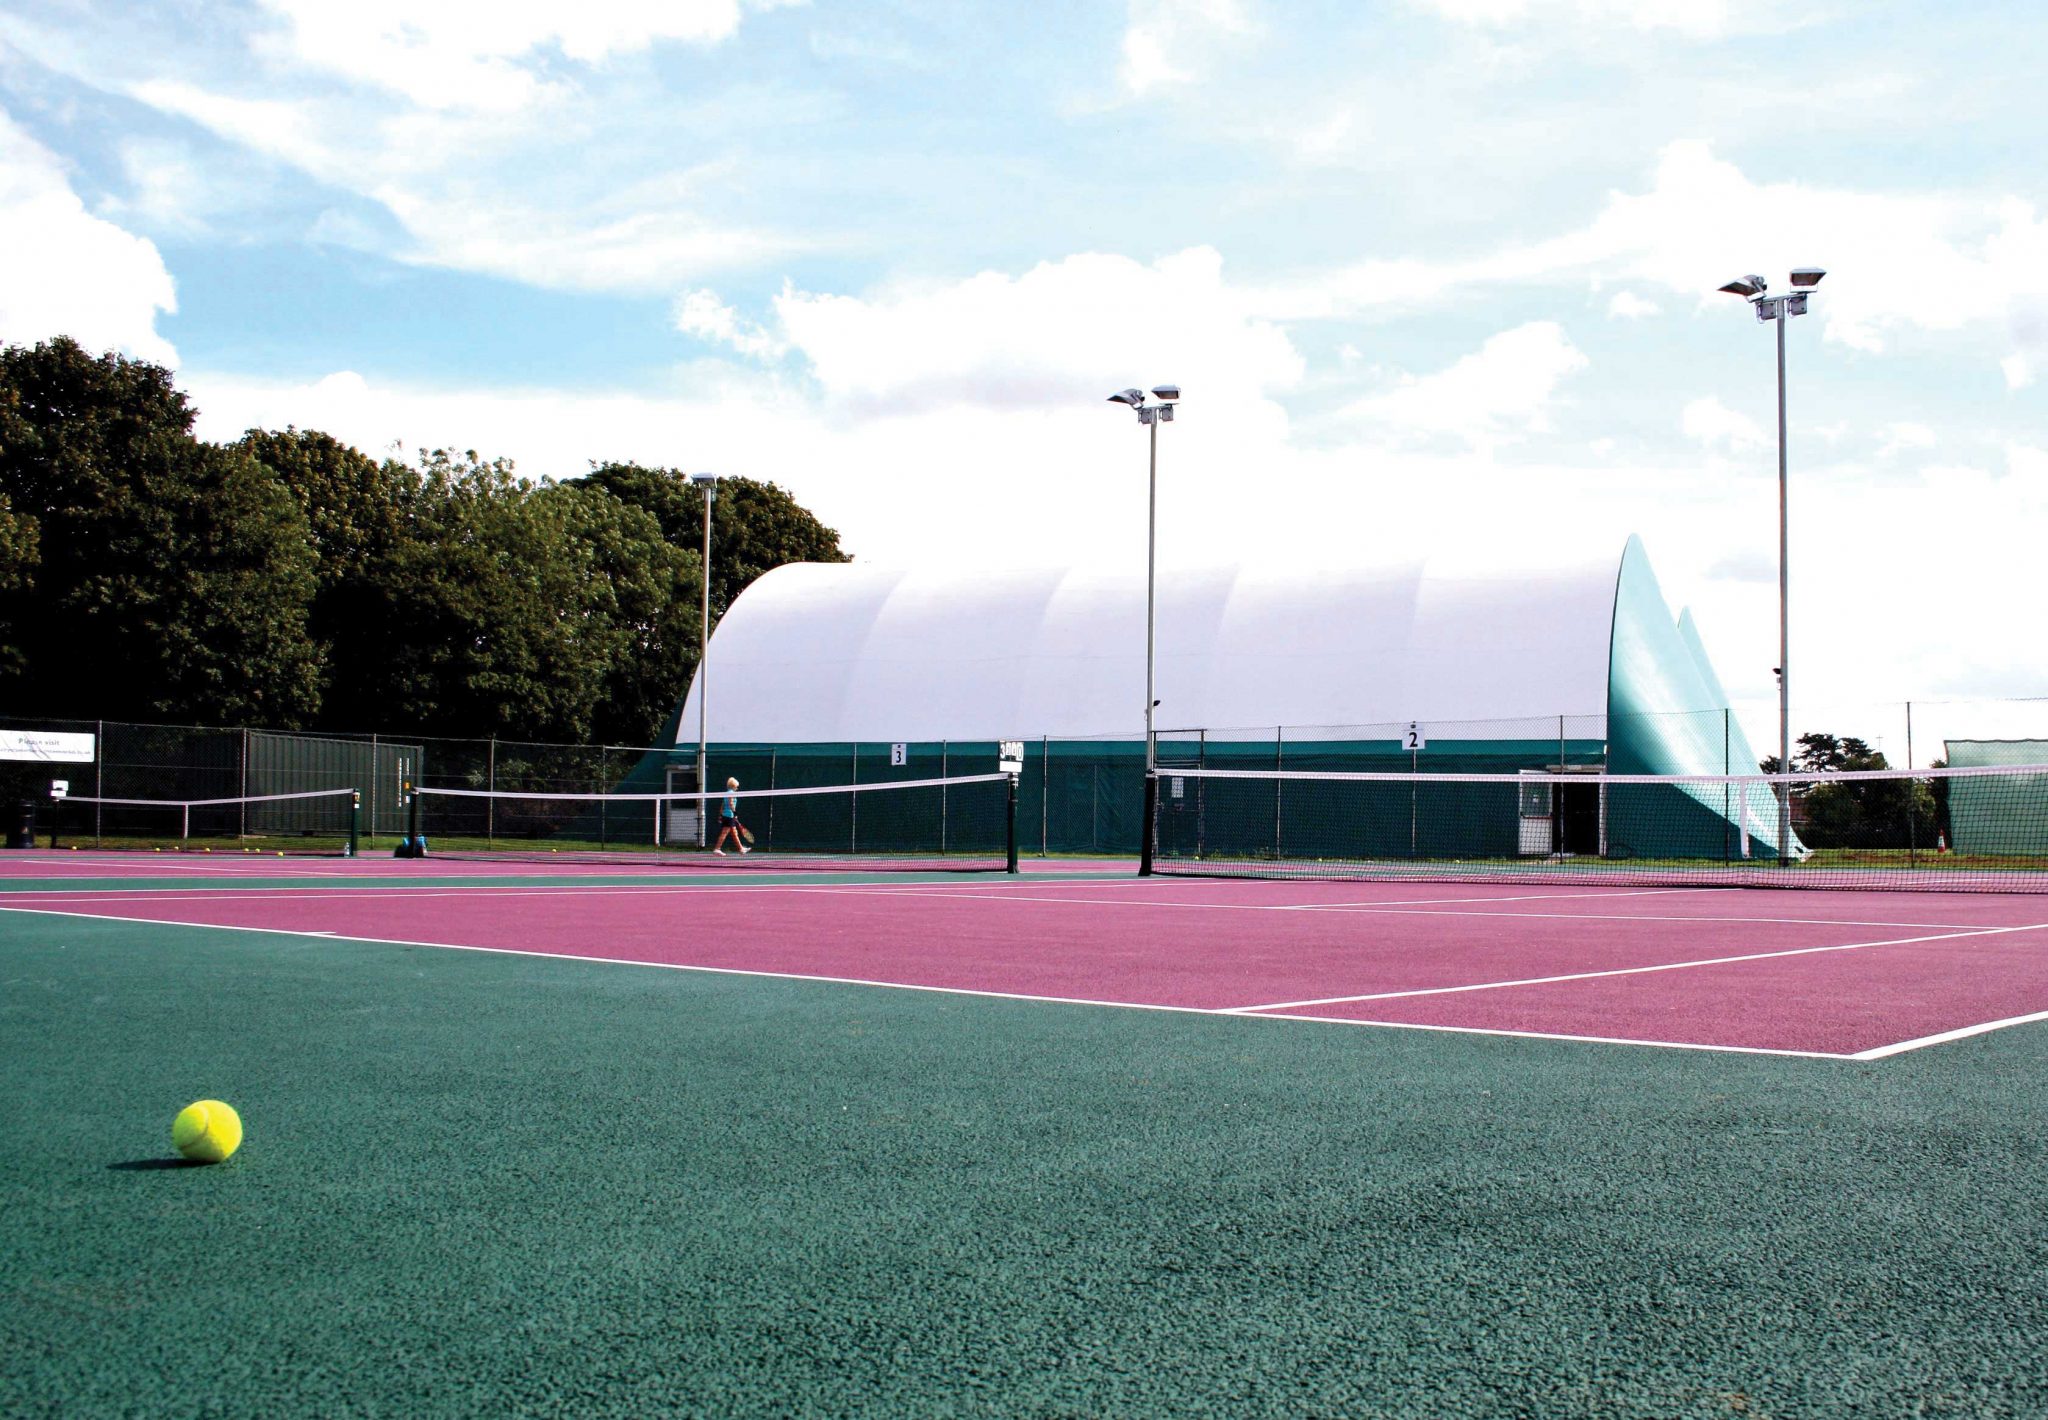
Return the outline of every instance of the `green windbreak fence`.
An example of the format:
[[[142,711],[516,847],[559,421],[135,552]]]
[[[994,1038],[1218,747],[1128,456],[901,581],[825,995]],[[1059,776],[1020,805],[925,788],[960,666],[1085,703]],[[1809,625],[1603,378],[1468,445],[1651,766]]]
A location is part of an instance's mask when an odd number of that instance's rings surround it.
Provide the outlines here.
[[[2048,820],[2025,810],[2027,796],[2001,791],[1997,781],[1961,778],[1947,785],[1947,815],[1954,839],[1946,846],[1965,854],[2048,854]],[[1974,740],[1951,739],[1945,743],[1948,764],[1955,768],[2048,764],[2048,739]],[[2035,803],[2048,799],[2048,776],[2022,776],[2022,781],[2031,787]]]
[[[406,830],[403,784],[520,794],[615,795],[696,791],[695,743],[651,747],[404,735],[308,733],[0,716],[0,728],[76,732],[95,737],[92,763],[0,765],[0,786],[10,797],[45,797],[50,778],[67,778],[74,796],[195,801],[352,787],[362,793],[363,831],[371,837],[394,838]],[[1715,710],[1651,716],[1552,716],[1424,723],[1412,748],[1404,724],[1168,730],[1157,735],[1160,768],[1353,773],[1743,774],[1755,772],[1754,751],[1733,714]],[[1018,839],[1025,854],[1134,856],[1139,850],[1144,797],[1143,745],[1137,736],[1053,737],[1026,735],[1018,791]],[[1599,814],[1579,811],[1592,792],[1558,789],[1545,841],[1520,840],[1519,851],[1735,856],[1776,847],[1778,806],[1727,790],[1702,791],[1675,811],[1637,814],[1632,795],[1608,795]],[[749,788],[812,787],[954,777],[995,771],[999,744],[994,738],[930,742],[713,743],[708,750],[710,788],[736,776]],[[1953,832],[1966,852],[2038,851],[2039,822],[2015,823],[1973,786],[1957,781],[1953,806],[1938,782],[1922,811],[1862,816],[1897,825],[1908,851]],[[1922,761],[1943,741],[1923,729],[1934,714],[2016,728],[2007,740],[1945,738],[1950,763],[2039,763],[2048,754],[2048,701],[1919,708]],[[588,825],[597,841],[696,843],[702,830],[693,812],[647,812]],[[1857,834],[1841,827],[1845,806],[1813,793],[1793,802],[1795,849],[1830,849]],[[1496,791],[1472,786],[1474,831],[1497,838],[1518,821],[1538,839],[1544,805],[1506,805]],[[1159,820],[1161,835],[1193,833],[1184,795],[1179,807],[1164,787]],[[1913,720],[1903,719],[1893,744],[1909,760]],[[251,835],[292,828],[259,821],[244,826]],[[1372,821],[1399,825],[1398,803]],[[1455,825],[1440,796],[1438,824]],[[840,824],[819,826],[837,839]]]

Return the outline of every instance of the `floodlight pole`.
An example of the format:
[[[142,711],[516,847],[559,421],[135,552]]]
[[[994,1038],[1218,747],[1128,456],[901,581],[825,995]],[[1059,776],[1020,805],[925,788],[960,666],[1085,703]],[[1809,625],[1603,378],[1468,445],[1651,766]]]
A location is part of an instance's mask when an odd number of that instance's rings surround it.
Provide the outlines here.
[[[1157,445],[1159,423],[1172,421],[1181,392],[1177,385],[1160,385],[1151,390],[1158,404],[1147,404],[1144,391],[1132,387],[1110,395],[1109,400],[1129,405],[1149,431],[1145,699],[1144,723],[1145,773],[1139,874],[1148,875],[1152,872],[1155,815],[1157,802],[1155,713],[1156,601]]]
[[[1147,628],[1146,647],[1145,732],[1146,768],[1148,774],[1156,769],[1155,713],[1157,701],[1155,689],[1157,449],[1159,422],[1156,416],[1145,420],[1149,430],[1147,575]]]
[[[699,698],[699,733],[696,762],[696,780],[699,794],[697,820],[699,848],[708,846],[707,817],[708,799],[701,797],[709,792],[707,777],[708,677],[708,653],[710,637],[709,603],[710,599],[711,537],[714,499],[718,476],[709,473],[692,475],[692,481],[702,489],[704,495],[702,552],[701,557],[700,652],[697,674]]]
[[[1791,774],[1789,696],[1789,508],[1786,331],[1790,318],[1807,313],[1809,294],[1826,273],[1818,267],[1805,267],[1791,272],[1792,290],[1779,296],[1768,295],[1766,279],[1758,275],[1741,276],[1723,285],[1719,290],[1751,301],[1758,320],[1776,322],[1778,468],[1779,476],[1779,535],[1780,651],[1777,669],[1780,718],[1779,775]],[[1790,783],[1782,778],[1776,785],[1779,814],[1778,855],[1781,867],[1790,863],[1791,825]]]
[[[1786,330],[1791,315],[1783,309],[1785,298],[1780,298],[1776,324],[1780,563],[1780,654],[1778,664],[1778,681],[1780,720],[1780,774],[1791,774],[1789,700],[1789,557],[1788,436],[1786,390]],[[1782,779],[1777,786],[1779,811],[1778,857],[1782,867],[1790,864],[1790,784]]]

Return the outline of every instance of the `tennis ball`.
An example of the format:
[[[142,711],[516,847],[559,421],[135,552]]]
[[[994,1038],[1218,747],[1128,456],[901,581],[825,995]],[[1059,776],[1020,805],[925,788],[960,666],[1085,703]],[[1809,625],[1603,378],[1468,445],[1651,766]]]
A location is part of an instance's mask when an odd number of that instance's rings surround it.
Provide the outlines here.
[[[174,1145],[188,1159],[210,1163],[221,1162],[235,1152],[242,1140],[243,1130],[239,1115],[229,1104],[216,1100],[200,1100],[182,1109],[174,1121],[172,1134]]]

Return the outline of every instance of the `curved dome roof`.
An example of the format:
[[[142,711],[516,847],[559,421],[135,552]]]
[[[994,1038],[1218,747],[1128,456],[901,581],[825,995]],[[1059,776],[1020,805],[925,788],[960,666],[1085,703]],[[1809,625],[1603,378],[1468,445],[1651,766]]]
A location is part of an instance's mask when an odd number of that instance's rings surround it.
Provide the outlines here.
[[[708,738],[716,742],[917,741],[1141,734],[1143,721],[1146,592],[1143,575],[1073,569],[1034,571],[893,570],[854,564],[791,564],[766,573],[738,597],[714,633],[706,668],[710,681]],[[1158,586],[1156,681],[1160,730],[1508,719],[1542,713],[1603,714],[1607,708],[1611,628],[1621,558],[1564,566],[1512,568],[1443,556],[1398,565],[1330,571],[1253,566],[1161,574]],[[695,742],[700,684],[694,681],[679,718],[678,740]]]

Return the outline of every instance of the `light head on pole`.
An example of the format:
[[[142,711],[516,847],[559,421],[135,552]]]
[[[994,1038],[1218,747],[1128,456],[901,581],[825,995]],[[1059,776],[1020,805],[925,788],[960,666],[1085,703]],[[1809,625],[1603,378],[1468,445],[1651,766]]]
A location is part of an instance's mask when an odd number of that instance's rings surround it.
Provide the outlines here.
[[[1721,292],[1738,295],[1744,298],[1753,298],[1762,294],[1769,288],[1765,278],[1760,275],[1752,274],[1748,276],[1733,279],[1718,288]]]
[[[1108,397],[1108,401],[1124,403],[1134,408],[1138,408],[1143,405],[1145,396],[1142,390],[1135,388],[1127,388]]]

